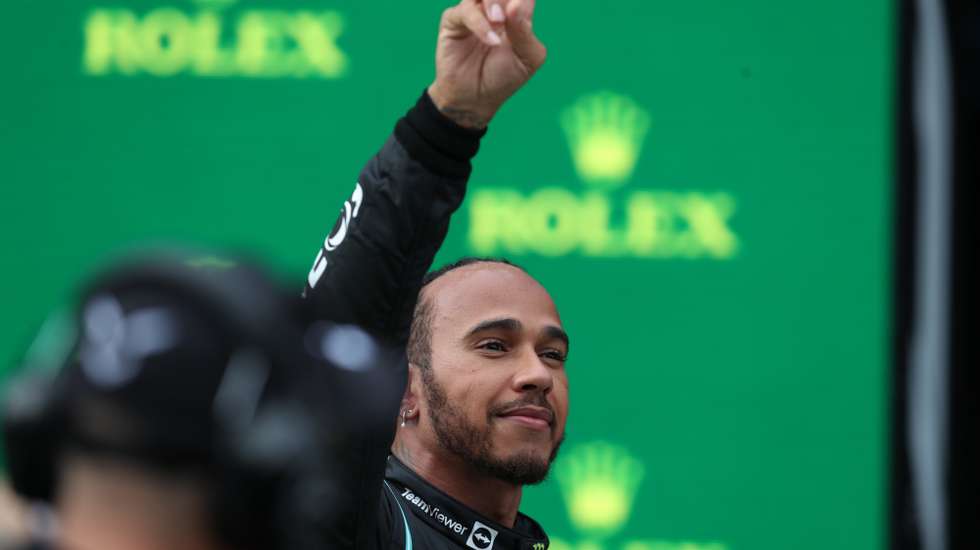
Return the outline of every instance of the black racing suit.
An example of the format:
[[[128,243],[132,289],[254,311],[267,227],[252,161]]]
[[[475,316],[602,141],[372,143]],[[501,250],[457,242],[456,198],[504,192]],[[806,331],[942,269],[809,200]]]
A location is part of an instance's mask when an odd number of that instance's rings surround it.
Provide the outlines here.
[[[336,322],[356,324],[400,347],[406,345],[414,308],[421,283],[448,231],[450,216],[461,204],[470,170],[470,159],[476,154],[482,133],[458,127],[436,109],[425,93],[416,105],[397,123],[394,134],[376,155],[367,163],[331,234],[326,238],[310,272],[305,294],[323,318]],[[389,428],[365,435],[343,458],[349,501],[340,521],[326,530],[324,548],[388,549],[498,549],[545,550],[549,541],[539,524],[521,513],[512,529],[487,519],[440,491],[389,454],[401,397],[388,397]],[[405,365],[389,374],[403,390],[406,372]]]

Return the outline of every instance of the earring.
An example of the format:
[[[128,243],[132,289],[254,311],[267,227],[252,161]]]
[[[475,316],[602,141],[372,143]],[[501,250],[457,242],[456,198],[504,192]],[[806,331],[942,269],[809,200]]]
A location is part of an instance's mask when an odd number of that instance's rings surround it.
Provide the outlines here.
[[[408,415],[412,413],[412,410],[408,409],[403,411],[402,416],[401,427],[405,427]]]

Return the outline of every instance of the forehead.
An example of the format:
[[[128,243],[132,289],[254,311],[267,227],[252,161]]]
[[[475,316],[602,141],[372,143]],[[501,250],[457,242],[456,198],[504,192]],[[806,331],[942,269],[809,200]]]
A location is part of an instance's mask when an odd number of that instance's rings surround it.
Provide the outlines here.
[[[491,318],[514,318],[531,325],[546,323],[561,326],[557,309],[551,297],[544,287],[521,269],[503,263],[481,262],[454,269],[429,284],[424,291],[424,298],[429,300],[436,320],[451,322],[461,330],[467,329],[469,324]]]

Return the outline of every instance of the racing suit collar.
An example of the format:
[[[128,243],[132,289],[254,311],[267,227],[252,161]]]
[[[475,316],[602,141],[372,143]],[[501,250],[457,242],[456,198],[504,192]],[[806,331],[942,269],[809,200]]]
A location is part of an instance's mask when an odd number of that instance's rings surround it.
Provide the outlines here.
[[[549,541],[541,526],[534,520],[519,512],[513,529],[501,525],[477,513],[430,484],[393,456],[389,456],[385,475],[387,480],[396,486],[398,497],[414,515],[459,544],[463,548],[478,550],[548,550]]]

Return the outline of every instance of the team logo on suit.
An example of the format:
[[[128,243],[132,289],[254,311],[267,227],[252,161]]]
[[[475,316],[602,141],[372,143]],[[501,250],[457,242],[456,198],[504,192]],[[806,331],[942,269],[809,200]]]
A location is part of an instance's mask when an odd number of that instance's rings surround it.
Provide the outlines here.
[[[478,521],[475,521],[469,537],[467,541],[467,546],[476,550],[488,550],[492,548],[498,531],[487,526]]]

